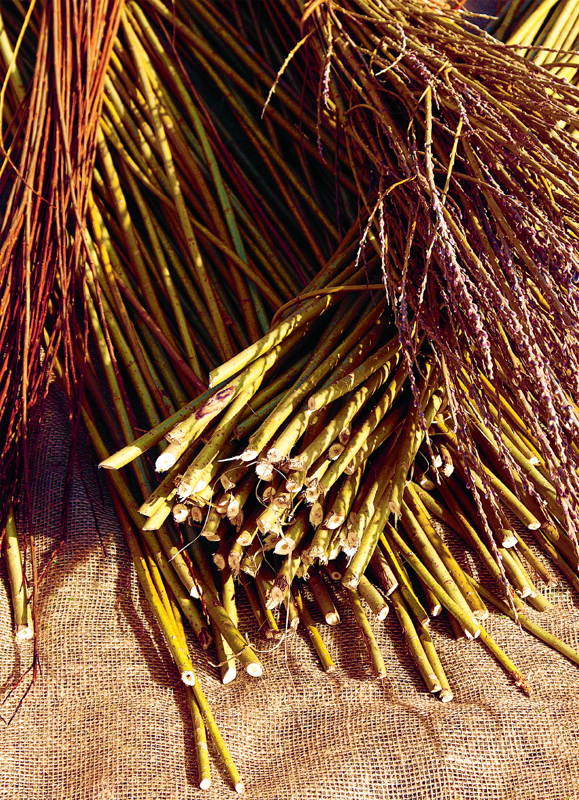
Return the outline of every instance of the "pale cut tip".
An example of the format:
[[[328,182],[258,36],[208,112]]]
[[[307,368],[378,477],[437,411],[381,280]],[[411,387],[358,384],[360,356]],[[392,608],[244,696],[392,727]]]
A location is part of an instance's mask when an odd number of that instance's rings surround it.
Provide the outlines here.
[[[434,683],[430,691],[434,694],[441,692],[442,687],[441,687],[440,683],[436,682],[437,683]]]
[[[506,548],[510,548],[515,546],[518,542],[517,537],[513,535],[511,536],[505,536],[501,543],[502,546]]]
[[[448,688],[445,688],[440,690],[439,699],[444,703],[452,701],[454,696],[452,691]]]
[[[251,449],[246,449],[239,457],[240,460],[245,461],[252,461],[256,459],[258,455],[258,451]]]
[[[226,561],[225,557],[218,553],[213,556],[213,561],[215,565],[220,572],[224,570],[226,566]]]
[[[330,612],[325,615],[325,620],[328,625],[333,626],[340,624],[341,620],[339,615],[337,611],[333,612]]]
[[[173,511],[172,511],[175,522],[180,523],[185,522],[189,515],[189,508],[182,504],[177,504],[173,507]]]
[[[279,591],[272,593],[267,597],[265,605],[267,610],[273,610],[277,608],[283,601],[283,592]]]
[[[237,675],[237,671],[235,667],[228,667],[224,672],[222,676],[222,684],[227,685],[234,681]]]
[[[281,462],[284,457],[283,453],[279,450],[274,448],[272,448],[267,452],[266,459],[273,464],[277,464]]]
[[[439,616],[441,614],[442,610],[442,606],[441,605],[438,605],[434,606],[429,610],[430,616],[435,617]]]
[[[162,453],[156,460],[155,464],[155,468],[156,472],[160,473],[168,471],[176,463],[176,459],[174,455],[170,453]]]
[[[164,521],[160,523],[154,522],[156,521],[151,522],[150,517],[142,527],[142,531],[155,531],[159,529],[163,525]]]
[[[181,481],[178,486],[177,489],[178,496],[181,501],[187,498],[192,494],[193,488],[187,483]]]
[[[428,478],[426,478],[422,477],[419,481],[419,485],[424,489],[427,491],[431,491],[435,489],[435,483]]]
[[[19,626],[15,634],[16,639],[21,640],[30,640],[34,638],[34,632],[32,627],[28,625]]]
[[[537,521],[529,523],[526,527],[530,530],[537,530],[541,528],[541,522],[537,520]]]
[[[377,615],[377,619],[378,621],[382,621],[387,617],[389,612],[389,608],[388,606],[384,606],[379,612]]]
[[[534,465],[537,465],[541,463],[539,458],[538,458],[535,456],[531,456],[529,459],[530,463]]]
[[[190,686],[194,686],[196,681],[195,676],[192,670],[185,670],[181,675],[181,679],[186,685]]]
[[[205,778],[201,780],[199,784],[199,788],[205,790],[209,789],[211,786],[211,779],[209,778]]]
[[[243,782],[239,782],[235,784],[235,790],[237,793],[241,795],[245,793],[245,788]]]
[[[272,464],[261,463],[256,465],[255,472],[259,478],[265,481],[270,481],[273,479],[274,471]]]
[[[263,673],[263,666],[259,663],[252,662],[247,665],[246,670],[249,675],[253,677],[261,677]]]

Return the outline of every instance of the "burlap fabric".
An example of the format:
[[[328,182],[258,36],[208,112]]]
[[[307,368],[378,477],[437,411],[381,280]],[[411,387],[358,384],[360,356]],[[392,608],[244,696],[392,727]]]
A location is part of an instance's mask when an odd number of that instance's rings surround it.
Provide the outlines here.
[[[389,678],[378,682],[371,674],[365,648],[342,594],[336,594],[343,622],[337,629],[319,625],[338,667],[334,676],[322,674],[305,635],[296,633],[273,652],[262,652],[265,674],[260,680],[241,675],[225,688],[195,641],[190,642],[201,682],[246,783],[248,796],[265,800],[378,800],[569,800],[579,798],[579,668],[493,612],[486,627],[527,676],[535,693],[530,700],[520,693],[480,643],[455,642],[445,621],[433,622],[437,647],[455,693],[455,701],[444,705],[426,692],[409,657],[394,613],[374,627],[389,669]],[[204,795],[208,800],[234,795],[214,758],[212,788],[204,793],[196,787],[196,765],[185,693],[135,579],[125,544],[104,488],[101,502],[94,465],[85,451],[82,471],[98,516],[105,551],[101,545],[87,496],[77,474],[74,480],[69,538],[41,586],[39,642],[42,674],[8,727],[3,723],[0,753],[0,797],[10,800],[186,800]],[[55,387],[45,416],[38,468],[34,477],[34,515],[43,560],[58,538],[67,424],[63,398]],[[28,681],[9,693],[30,662],[30,645],[13,641],[5,579],[0,590],[0,669],[4,720],[10,719]],[[545,592],[557,606],[549,614],[535,615],[547,629],[579,647],[579,614],[576,597],[563,588]],[[241,628],[264,650],[271,650],[271,643],[256,639],[256,627],[243,604]]]

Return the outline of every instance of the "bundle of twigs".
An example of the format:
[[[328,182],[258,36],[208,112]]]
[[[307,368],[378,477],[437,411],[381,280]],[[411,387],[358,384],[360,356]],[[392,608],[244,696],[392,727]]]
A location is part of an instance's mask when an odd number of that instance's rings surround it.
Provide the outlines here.
[[[143,426],[157,425],[203,389],[208,370],[261,336],[276,308],[296,294],[339,237],[331,221],[334,193],[320,190],[334,182],[313,142],[305,146],[298,127],[299,95],[291,96],[292,121],[273,109],[266,136],[259,128],[259,115],[266,98],[222,58],[231,56],[228,34],[218,14],[208,17],[219,45],[212,50],[193,25],[178,22],[180,53],[173,50],[168,26],[176,23],[172,11],[158,4],[154,29],[149,25],[150,8],[131,3],[124,8],[104,82],[103,108],[97,133],[97,156],[83,214],[85,251],[76,273],[78,295],[83,298],[95,349],[88,355],[82,325],[71,316],[74,364],[84,372],[83,418],[99,458],[133,440]],[[194,676],[189,650],[182,631],[181,614],[187,618],[205,649],[213,637],[202,614],[209,586],[205,586],[202,606],[188,596],[196,578],[188,554],[177,556],[183,538],[172,526],[142,535],[137,508],[152,490],[152,473],[146,463],[138,465],[128,482],[115,475],[113,496],[142,584],[180,672],[196,699],[191,709],[200,708],[238,790],[243,788]],[[224,597],[222,606],[215,595],[210,616],[218,652],[236,652],[251,674],[261,674],[259,661],[230,620],[235,615],[233,599]],[[43,333],[46,348],[60,325],[61,286],[54,288]],[[209,785],[202,741],[204,727],[196,717],[201,785]],[[55,349],[54,366],[64,385],[72,365]],[[255,57],[248,66],[270,85],[274,73]],[[229,125],[243,141],[244,151],[231,156],[225,143],[230,139]],[[23,52],[33,65],[38,43],[31,28]],[[228,98],[228,112],[212,110],[216,91]],[[341,196],[355,192],[355,184],[345,178],[340,185]],[[16,7],[10,19],[12,31],[25,23]],[[297,154],[293,164],[284,161],[288,146]],[[225,82],[233,79],[239,94],[229,93]],[[315,116],[310,118],[310,130],[315,132]],[[14,582],[20,589],[25,585],[21,577]],[[281,230],[292,236],[291,247]],[[268,169],[255,170],[260,162]]]
[[[577,40],[579,36],[578,10],[576,0],[556,0],[552,3],[548,0],[513,0],[504,6],[497,19],[488,26],[488,31],[496,38],[512,46],[519,46],[518,52],[540,64],[551,69],[554,73],[572,82],[577,70],[572,67],[564,67],[565,62],[577,61],[572,52],[576,50]]]
[[[106,472],[115,504],[142,584],[188,690],[196,728],[201,786],[209,786],[205,724],[214,738],[239,792],[243,787],[196,680],[181,617],[185,616],[205,650],[214,639],[224,682],[234,679],[238,662],[254,677],[263,671],[254,647],[238,631],[234,579],[238,577],[266,637],[303,622],[326,670],[334,665],[305,604],[303,577],[329,625],[340,620],[325,577],[342,581],[378,675],[386,673],[365,608],[383,620],[390,599],[427,687],[446,701],[453,697],[429,630],[429,620],[445,608],[456,635],[481,639],[525,691],[526,679],[482,627],[490,602],[577,663],[578,654],[525,617],[523,599],[540,611],[550,606],[534,584],[554,578],[512,520],[515,516],[574,586],[579,585],[574,545],[576,484],[575,283],[576,163],[571,131],[576,90],[473,31],[454,15],[423,2],[312,2],[305,12],[295,0],[259,7],[196,0],[174,9],[152,0],[126,4],[106,79],[92,186],[84,189],[85,248],[75,270],[96,349],[83,368],[86,387],[81,411],[99,460],[113,471],[132,462],[132,473]],[[60,328],[65,289],[58,284],[43,325],[44,341],[62,381],[87,358],[82,325],[69,316],[73,338],[68,351],[49,349]],[[432,517],[455,529],[495,579],[504,601],[466,575]],[[210,567],[205,541],[215,541],[219,579]],[[278,83],[274,77],[288,50],[294,50]],[[37,42],[31,38],[27,59],[33,65]],[[520,111],[510,105],[513,90],[522,98]],[[261,122],[268,89],[277,84]],[[155,489],[153,467],[164,476]]]
[[[500,461],[500,454],[474,400],[468,408],[469,430],[481,454],[480,470],[472,474],[493,535],[490,543],[476,531],[481,522],[465,488],[467,473],[450,420],[432,351],[424,344],[413,376],[421,402],[414,406],[410,379],[392,313],[385,302],[347,291],[359,279],[357,229],[353,228],[340,249],[308,291],[323,296],[310,300],[251,347],[212,373],[209,399],[199,401],[100,464],[118,470],[166,438],[170,445],[156,459],[157,470],[167,476],[139,510],[147,518],[142,531],[158,530],[171,514],[182,527],[198,578],[196,592],[213,584],[196,532],[219,544],[214,560],[226,581],[239,576],[245,588],[253,577],[262,604],[257,617],[271,637],[279,631],[270,611],[284,602],[291,623],[306,623],[325,670],[332,671],[333,661],[304,610],[297,579],[306,578],[329,625],[340,620],[317,569],[326,567],[345,586],[368,644],[376,674],[385,675],[385,667],[357,593],[381,620],[389,611],[384,595],[390,595],[425,683],[445,701],[453,697],[427,628],[430,620],[445,608],[458,635],[481,639],[521,686],[527,689],[523,676],[481,625],[488,614],[483,598],[510,614],[510,607],[465,574],[432,522],[431,512],[459,534],[501,586],[502,578],[493,549],[516,592],[510,602],[527,625],[520,597],[542,612],[551,606],[536,588],[528,572],[550,585],[554,578],[511,520],[517,518],[575,585],[579,585],[573,542],[563,531],[564,517],[533,440],[504,396],[498,394],[488,402],[501,424],[502,444],[526,472],[546,511]],[[416,457],[426,470],[434,450],[434,465],[443,472],[442,499],[427,492],[435,487],[422,473],[419,484],[408,483],[408,472]],[[532,632],[579,664],[579,654],[535,625]],[[497,514],[484,495],[483,480],[489,483],[502,500]],[[420,424],[420,414],[438,435],[430,449],[424,447],[425,433]],[[403,563],[410,564],[428,601],[425,609]],[[379,276],[379,258],[366,248],[366,270]],[[399,505],[402,530],[391,517],[393,501]],[[223,679],[235,677],[234,659],[229,657]],[[234,450],[224,446],[233,437],[240,442]],[[292,365],[299,342],[300,361]],[[461,380],[471,380],[466,369]]]
[[[561,79],[577,84],[579,65],[576,53],[579,43],[579,6],[575,0],[559,0],[554,3],[547,0],[536,0],[532,3],[515,0],[505,6],[497,20],[487,28],[492,35],[514,48],[518,53],[544,67]],[[572,127],[572,135],[577,138],[577,129]]]
[[[97,2],[92,9],[59,2],[46,2],[38,9],[32,1],[13,40],[7,35],[8,19],[0,18],[0,46],[3,78],[0,99],[4,124],[0,136],[2,163],[0,169],[0,196],[2,200],[2,222],[0,233],[0,521],[6,532],[5,546],[15,601],[16,629],[22,637],[29,636],[35,611],[28,608],[20,553],[15,542],[12,503],[21,479],[28,493],[34,441],[56,354],[63,360],[72,416],[78,418],[83,374],[74,365],[75,341],[79,327],[85,343],[88,330],[83,324],[84,307],[76,292],[75,274],[88,255],[84,221],[92,173],[103,85],[120,16],[119,2]],[[34,589],[38,585],[33,529],[29,524],[26,544],[30,552]],[[18,55],[33,39],[37,58],[31,63]],[[50,313],[56,320],[41,354],[44,326]],[[78,46],[70,46],[73,36]]]
[[[430,502],[460,529],[500,583],[507,580],[539,609],[549,607],[536,590],[517,553],[548,583],[552,578],[509,521],[506,506],[530,530],[536,531],[546,551],[575,579],[576,563],[572,540],[562,529],[573,531],[575,476],[560,467],[575,458],[574,443],[563,427],[575,422],[573,377],[547,361],[555,352],[573,365],[572,325],[558,341],[554,323],[568,323],[575,299],[572,279],[574,200],[553,168],[554,158],[530,136],[519,133],[531,162],[514,161],[498,123],[514,125],[511,111],[495,98],[486,116],[468,91],[486,91],[473,76],[474,88],[433,49],[431,68],[443,66],[465,94],[462,108],[432,89],[403,88],[397,73],[404,71],[406,51],[386,54],[382,70],[399,94],[369,94],[365,100],[389,99],[381,117],[400,129],[378,130],[379,156],[368,151],[375,131],[363,115],[372,104],[345,106],[329,60],[323,74],[328,90],[319,126],[339,127],[327,110],[335,111],[347,134],[348,160],[368,212],[346,269],[336,278],[331,265],[345,266],[339,256],[310,288],[314,293],[370,275],[381,263],[394,313],[389,321],[387,307],[364,300],[343,300],[322,335],[314,326],[312,355],[287,376],[283,359],[304,351],[304,332],[295,332],[335,301],[334,295],[312,302],[311,309],[275,326],[263,341],[212,374],[215,398],[192,406],[188,419],[164,424],[103,464],[117,468],[166,437],[170,445],[157,461],[157,469],[169,474],[140,510],[149,517],[143,528],[154,530],[173,512],[176,520],[200,523],[206,536],[219,539],[218,564],[254,575],[260,587],[269,571],[268,550],[299,555],[287,558],[261,589],[263,605],[270,608],[285,599],[291,608],[291,581],[316,561],[330,562],[342,553],[349,558],[340,577],[350,590],[360,584],[378,543],[393,548],[383,530],[391,513],[401,518],[409,539],[396,539],[389,570],[399,569],[401,555],[411,563],[415,546],[437,577],[415,565],[425,588],[436,595],[449,579],[422,537],[434,537],[422,507],[406,498],[408,472],[445,395],[451,413],[437,422],[448,442],[426,450],[435,464],[459,464],[462,486],[474,489],[479,525],[486,529],[486,542],[477,534],[467,496],[458,506],[453,492],[447,496],[455,515]],[[455,589],[431,606],[445,606],[468,634],[476,637],[485,611],[458,570]],[[433,19],[443,27],[438,36],[450,52],[444,28],[463,35],[454,18],[420,7],[416,14],[423,37],[434,36],[429,27]],[[529,169],[539,157],[546,166],[542,178],[551,192],[529,195],[528,211],[519,201],[535,180]],[[570,117],[563,104],[546,91],[547,77],[539,71],[546,107],[557,120]],[[500,152],[495,176],[486,174],[478,140]],[[235,429],[240,438],[239,466],[219,462],[231,456],[231,446],[224,447]],[[413,369],[424,334],[428,337],[426,375]],[[550,246],[551,262],[535,265],[527,263],[532,244],[536,256]],[[385,343],[373,325],[386,329],[395,320],[399,337]],[[466,31],[463,37],[477,55],[487,44]],[[554,216],[556,190],[563,195],[567,217]],[[556,396],[534,415],[531,398],[539,406],[550,388]],[[564,136],[559,154],[574,155],[569,140]],[[355,32],[369,20],[349,15]],[[400,122],[412,110],[408,139]],[[392,223],[405,218],[406,240]],[[515,57],[514,68],[527,75],[529,67]],[[270,479],[273,485],[260,495],[257,483]],[[349,75],[353,87],[363,93],[365,83]],[[265,374],[276,390],[259,390]],[[506,203],[505,184],[519,202]],[[258,417],[249,399],[259,392]],[[415,83],[426,80],[418,69],[410,74]],[[286,380],[293,380],[292,387],[273,397]],[[521,302],[523,322],[517,322],[515,302]],[[488,44],[490,55],[506,55],[497,46]],[[539,121],[530,108],[526,124]],[[400,394],[408,373],[409,394]],[[553,238],[562,226],[563,244]],[[302,502],[312,509],[296,514]],[[509,363],[519,370],[515,383]],[[395,378],[389,373],[401,358]],[[414,604],[421,625],[426,619]],[[256,460],[256,473],[246,466]],[[425,666],[421,650],[416,662]]]
[[[320,115],[343,130],[363,196],[381,242],[385,282],[408,361],[412,361],[419,331],[425,332],[441,367],[450,410],[468,466],[476,465],[476,449],[466,434],[468,397],[459,378],[465,367],[475,388],[483,390],[482,376],[512,395],[518,413],[536,439],[555,486],[569,531],[576,534],[578,490],[573,442],[579,421],[573,401],[577,397],[576,330],[577,308],[577,154],[571,133],[559,125],[574,122],[569,107],[577,106],[578,90],[486,37],[481,37],[453,15],[424,3],[370,2],[312,3],[302,21],[303,32],[311,34],[305,45],[319,59]],[[475,398],[504,458],[518,471],[502,444],[483,392]]]

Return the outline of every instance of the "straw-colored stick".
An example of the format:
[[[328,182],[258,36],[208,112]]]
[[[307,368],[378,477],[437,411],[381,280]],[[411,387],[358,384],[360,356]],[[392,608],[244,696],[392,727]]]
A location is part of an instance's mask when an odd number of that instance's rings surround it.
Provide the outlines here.
[[[238,617],[235,599],[235,589],[233,577],[228,565],[227,564],[221,572],[223,606],[236,627],[238,626]],[[236,675],[236,669],[234,659],[230,657],[225,665],[221,667],[222,680],[224,684],[228,683],[235,679]],[[234,655],[228,644],[225,649],[230,651],[230,656]]]
[[[488,611],[472,587],[468,582],[467,577],[447,546],[432,525],[429,515],[420,498],[410,484],[405,488],[405,500],[420,526],[440,556],[449,573],[477,619],[487,619]]]
[[[395,514],[400,515],[401,503],[410,465],[412,464],[425,436],[425,432],[432,423],[442,405],[444,397],[444,391],[438,387],[434,378],[438,372],[434,370],[435,376],[430,378],[430,382],[423,389],[424,408],[423,412],[414,405],[406,421],[401,438],[393,481],[393,488],[389,503],[391,511]],[[424,416],[424,421],[421,417],[422,412]]]
[[[277,432],[283,423],[319,383],[345,356],[382,313],[381,303],[364,315],[352,331],[344,338],[342,334],[361,311],[358,303],[354,302],[345,312],[338,321],[334,320],[330,333],[320,344],[305,372],[274,411],[250,438],[249,445],[242,456],[246,460],[252,460]],[[268,452],[268,458],[275,461],[275,452],[279,444],[279,452],[284,453],[283,434],[275,441]]]
[[[205,267],[197,241],[193,231],[164,127],[159,114],[159,104],[151,86],[141,46],[132,26],[124,15],[121,22],[137,68],[140,83],[147,102],[163,161],[164,167],[183,233],[189,256],[195,266],[196,273],[205,301],[210,309],[213,322],[216,330],[219,346],[223,357],[231,359],[233,352],[231,341],[218,308],[214,288]]]
[[[368,380],[378,369],[385,368],[388,375],[399,359],[400,345],[397,335],[394,338],[352,371],[342,377],[338,375],[329,386],[316,392],[308,399],[308,407],[313,411],[331,403],[358,387],[362,383]]]
[[[310,588],[313,594],[317,604],[327,624],[333,626],[340,624],[340,617],[332,599],[326,586],[319,574],[315,572],[310,572],[307,581]]]
[[[443,667],[437,652],[429,629],[425,626],[420,626],[418,629],[419,638],[425,653],[441,688],[439,695],[439,699],[443,702],[448,702],[452,700],[454,695],[451,689]]]
[[[446,592],[475,623],[474,614],[469,604],[456,584],[442,559],[407,504],[403,500],[402,505],[402,523],[406,532],[420,556],[422,561]],[[470,627],[465,631],[470,634]]]
[[[198,780],[200,789],[209,789],[211,785],[211,779],[208,748],[206,731],[202,713],[199,709],[192,690],[188,688],[187,693],[188,702],[193,723],[194,736],[198,770]]]
[[[173,63],[169,58],[142,11],[136,3],[131,3],[130,6],[157,55],[161,60],[166,70],[170,74],[180,100],[184,104],[202,148],[205,160],[209,168],[232,240],[237,254],[243,261],[247,261],[240,232],[237,225],[231,203],[227,192],[222,180],[219,164],[212,149],[200,116]],[[245,309],[249,299],[242,295],[242,308],[250,333],[256,334],[255,314]],[[252,294],[254,303],[258,296]],[[240,285],[237,280],[236,286]],[[254,340],[260,337],[256,336]]]
[[[232,648],[233,654],[252,677],[260,677],[263,672],[263,668],[258,658],[252,649],[242,636],[221,603],[217,593],[206,557],[199,541],[195,539],[191,542],[190,550],[195,562],[193,572],[198,584],[202,589],[206,610],[213,624],[218,627],[223,636]]]
[[[359,627],[365,642],[375,673],[379,678],[386,677],[388,673],[384,659],[380,651],[375,635],[364,611],[358,592],[352,588],[346,588],[349,601],[353,610],[355,619]]]
[[[579,653],[573,648],[547,631],[527,617],[523,612],[518,610],[516,617],[510,607],[503,601],[479,583],[469,576],[469,580],[481,595],[501,612],[523,627],[539,639],[568,658],[575,663],[579,665]]]
[[[124,448],[102,460],[98,467],[113,470],[118,470],[142,455],[165,438],[176,426],[188,418],[203,406],[206,401],[222,387],[207,391],[165,420],[155,428],[136,439]]]
[[[325,672],[330,673],[335,671],[335,666],[328,650],[303,600],[300,590],[294,590],[293,594],[300,619],[306,630],[323,668]]]
[[[405,601],[418,623],[426,625],[430,623],[430,618],[417,597],[415,593],[407,573],[397,554],[391,545],[388,537],[383,533],[380,538],[380,546],[397,581],[399,589]],[[386,527],[388,531],[392,532],[388,523]]]
[[[302,327],[312,320],[316,319],[341,299],[338,295],[330,294],[305,304],[302,309],[294,314],[286,321],[279,324],[274,328],[259,341],[237,355],[210,373],[210,387],[217,386],[240,371],[249,364],[280,343],[293,331]]]
[[[429,691],[435,693],[440,692],[442,688],[434,669],[425,651],[421,640],[419,637],[411,617],[406,608],[401,594],[398,590],[394,590],[390,597],[397,617],[404,633],[407,644],[413,659]]]
[[[4,552],[11,592],[15,636],[19,639],[33,639],[34,632],[29,607],[29,603],[20,548],[18,540],[16,525],[13,509],[11,503],[7,515],[4,537]]]
[[[155,288],[147,271],[137,243],[125,197],[106,142],[101,130],[99,128],[97,139],[101,159],[105,172],[106,179],[114,198],[115,209],[131,261],[137,273],[141,290],[145,296],[147,304],[155,321],[167,338],[178,351],[178,346],[170,330],[167,326],[166,319],[158,300]]]
[[[188,653],[180,641],[175,628],[169,617],[157,592],[147,566],[145,557],[136,537],[134,528],[119,498],[114,491],[112,494],[113,500],[139,579],[151,608],[164,635],[178,670],[184,683],[189,686],[194,686],[196,682],[194,670]]]
[[[375,617],[379,620],[385,619],[389,612],[389,606],[379,590],[371,583],[365,575],[362,575],[357,588],[359,594],[367,603]]]

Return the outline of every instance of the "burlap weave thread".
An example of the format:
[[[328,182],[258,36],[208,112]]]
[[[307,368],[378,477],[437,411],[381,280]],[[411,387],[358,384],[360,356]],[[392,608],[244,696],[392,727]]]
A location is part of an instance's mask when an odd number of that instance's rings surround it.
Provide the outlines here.
[[[445,706],[425,692],[408,653],[394,614],[374,626],[390,673],[381,683],[372,676],[364,646],[341,592],[336,593],[343,622],[337,629],[319,625],[338,668],[334,676],[322,674],[305,635],[296,633],[273,652],[261,653],[266,673],[261,680],[242,675],[225,688],[195,641],[190,641],[199,676],[217,720],[244,777],[249,797],[264,800],[573,800],[579,797],[579,668],[493,612],[486,627],[527,676],[535,694],[526,699],[479,643],[455,642],[445,621],[432,622],[437,646],[456,698]],[[74,480],[69,537],[42,585],[40,639],[42,674],[9,726],[2,723],[0,753],[0,797],[9,800],[219,800],[234,795],[214,758],[212,788],[204,793],[196,787],[196,767],[185,693],[135,579],[124,541],[105,491],[102,506],[89,453],[83,453],[83,469],[98,516],[106,553],[101,546],[88,501],[78,476]],[[45,559],[59,536],[59,505],[65,466],[67,423],[63,398],[54,386],[43,424],[42,457],[34,478],[34,517],[42,555]],[[30,662],[30,645],[13,640],[5,579],[0,588],[0,684],[3,694],[2,717],[9,719],[27,683],[8,693]],[[563,587],[544,591],[556,606],[552,612],[531,615],[575,647],[579,646],[579,599]],[[273,644],[256,637],[256,625],[242,604],[241,628],[266,652]]]

